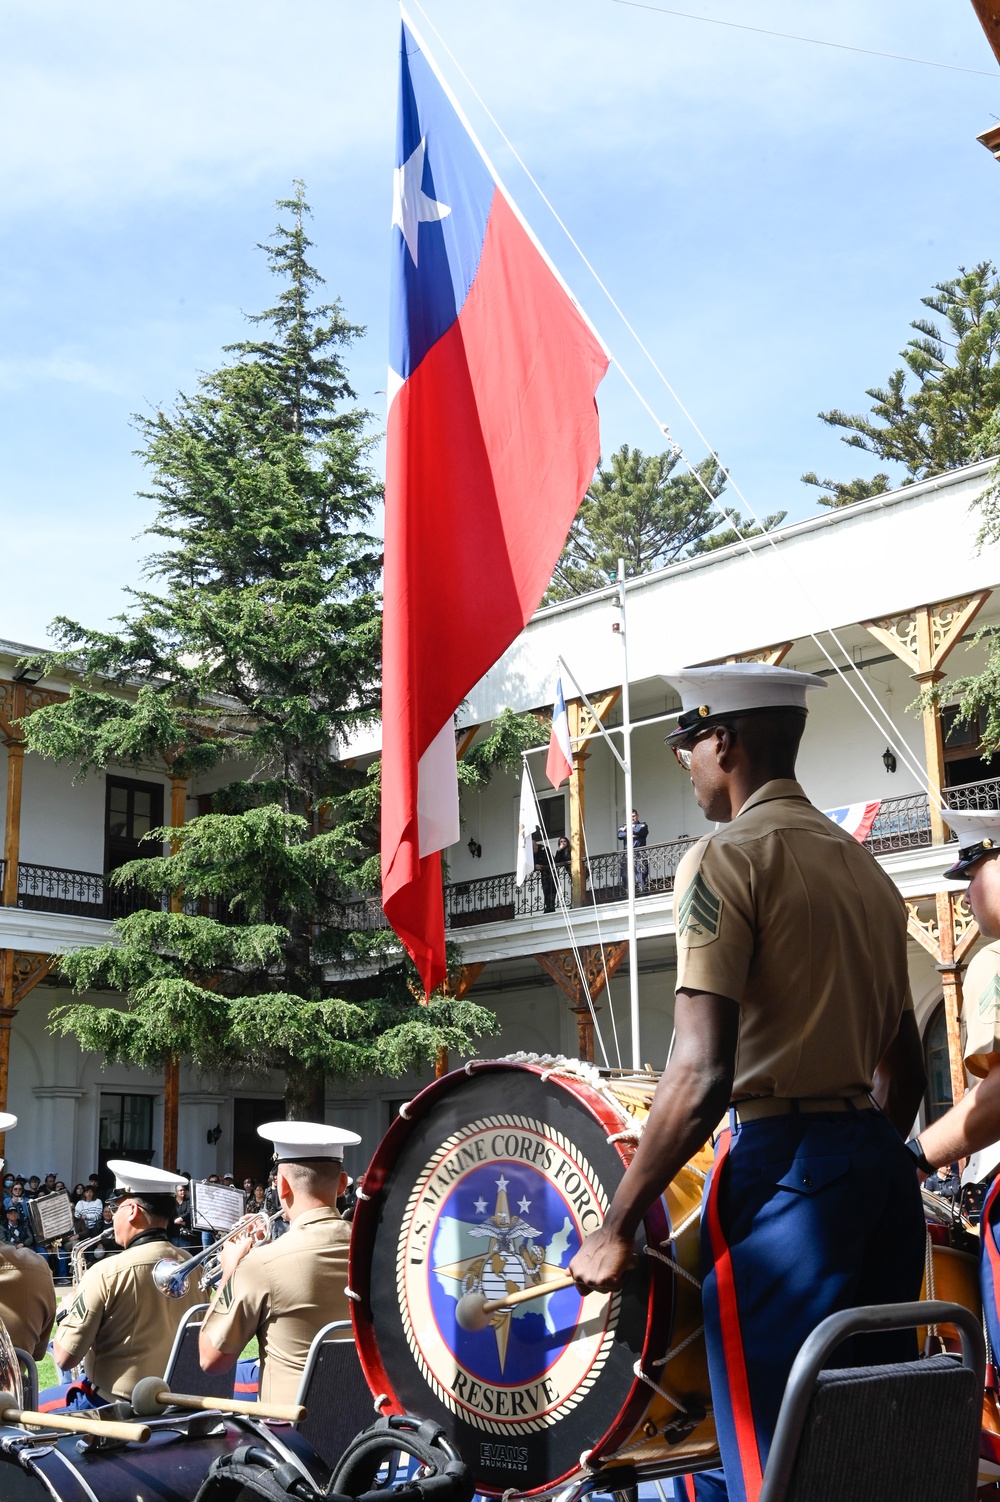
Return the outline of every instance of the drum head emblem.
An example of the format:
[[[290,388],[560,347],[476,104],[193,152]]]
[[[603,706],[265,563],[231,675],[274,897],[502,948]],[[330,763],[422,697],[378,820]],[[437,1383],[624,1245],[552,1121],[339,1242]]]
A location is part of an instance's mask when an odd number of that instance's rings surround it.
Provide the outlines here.
[[[445,1141],[431,1157],[413,1190],[397,1260],[397,1289],[411,1351],[440,1400],[468,1423],[499,1434],[534,1429],[575,1405],[603,1366],[614,1323],[609,1319],[615,1300],[597,1293],[584,1299],[572,1286],[492,1312],[488,1304],[562,1277],[585,1236],[602,1223],[608,1200],[590,1165],[572,1144],[544,1124],[521,1116],[478,1120]],[[461,1321],[460,1299],[479,1319]]]

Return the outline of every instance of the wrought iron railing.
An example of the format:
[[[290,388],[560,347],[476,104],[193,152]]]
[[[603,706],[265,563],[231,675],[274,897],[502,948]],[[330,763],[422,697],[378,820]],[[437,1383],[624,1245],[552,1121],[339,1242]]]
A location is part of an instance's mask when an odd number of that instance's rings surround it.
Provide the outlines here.
[[[531,915],[554,911],[573,902],[569,870],[560,866],[549,883],[537,869],[518,888],[514,871],[448,884],[445,888],[445,916],[448,929],[508,922]],[[27,909],[112,919],[143,909],[166,906],[166,899],[158,899],[131,887],[120,888],[110,885],[105,875],[20,863],[17,905]],[[883,800],[866,843],[873,854],[882,855],[930,845],[931,835],[928,796],[920,792]],[[637,896],[671,893],[679,862],[694,840],[685,838],[648,846],[635,852]],[[627,870],[624,854],[619,850],[588,857],[585,906],[625,900]],[[1000,777],[945,790],[946,803],[956,809],[1000,810]],[[389,927],[378,898],[368,897],[343,904],[343,922],[349,928],[369,932]],[[223,904],[193,904],[184,910],[209,912],[223,921],[232,921]],[[0,860],[0,884],[4,865]]]
[[[161,900],[133,887],[121,888],[111,885],[103,874],[20,863],[18,870],[18,908],[106,919],[117,919],[139,910],[160,908]]]

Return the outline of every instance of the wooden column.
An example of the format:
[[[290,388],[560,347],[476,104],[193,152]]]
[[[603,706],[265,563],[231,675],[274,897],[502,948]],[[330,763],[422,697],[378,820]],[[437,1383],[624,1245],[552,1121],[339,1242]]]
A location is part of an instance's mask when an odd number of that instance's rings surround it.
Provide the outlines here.
[[[162,1160],[163,1169],[176,1172],[178,1165],[179,1097],[180,1056],[173,1053],[167,1060],[164,1071],[164,1106]],[[171,827],[177,829],[186,823],[187,777],[171,775]],[[179,914],[183,909],[183,891],[179,888],[170,894],[170,912]],[[176,851],[177,844],[172,842],[172,852]]]
[[[962,977],[966,956],[979,936],[979,929],[967,905],[964,892],[941,891],[930,896],[907,899],[908,932],[932,957],[941,976],[945,1010],[949,1057],[949,1067],[954,1103],[958,1102],[966,1092],[965,1073],[959,1021],[963,1002]]]
[[[590,754],[585,747],[620,696],[622,690],[618,687],[590,697],[597,717],[577,698],[567,702],[567,716],[573,754],[573,772],[570,778],[569,792],[572,904],[580,907],[586,901],[586,847],[584,834],[585,812],[585,766]]]
[[[17,906],[20,847],[20,819],[23,776],[24,740],[23,720],[35,710],[67,698],[66,694],[28,684],[21,680],[0,680],[0,734],[7,749],[6,810],[3,881],[0,899],[5,906]]]
[[[2,894],[2,905],[16,907],[18,898],[20,839],[20,824],[23,772],[24,745],[21,741],[6,739],[7,759],[6,798],[6,817],[4,843],[4,864]]]
[[[585,809],[585,767],[589,754],[578,740],[581,735],[581,721],[584,708],[581,700],[570,700],[567,706],[568,727],[573,749],[573,770],[569,783],[569,823],[570,833],[572,906],[582,906],[586,896],[586,865],[584,831]]]
[[[457,1000],[463,999],[472,987],[484,968],[484,961],[461,966],[454,975],[449,976],[443,988],[445,995]],[[435,1065],[435,1078],[441,1078],[449,1072],[449,1055],[446,1047],[438,1047]]]
[[[587,1062],[594,1062],[594,1029],[588,992],[597,1012],[596,1000],[617,970],[628,951],[628,941],[618,941],[601,946],[590,946],[580,951],[583,964],[582,976],[573,950],[562,950],[535,954],[534,958],[567,997],[577,1019],[579,1058]]]
[[[944,663],[990,595],[989,589],[968,596],[937,603],[919,606],[898,616],[863,622],[863,627],[906,665],[922,690],[944,679]],[[947,837],[940,809],[945,767],[940,715],[937,704],[923,708],[922,716],[926,770],[929,794],[932,844],[942,844]]]
[[[53,956],[32,952],[24,952],[0,948],[0,1112],[7,1109],[11,1035],[11,1029],[19,1003],[48,973],[53,962]],[[4,1152],[4,1134],[0,1133],[0,1157]]]
[[[177,1172],[178,1164],[179,1088],[180,1060],[178,1054],[172,1054],[168,1060],[164,1072],[164,1113],[162,1159],[163,1169]]]

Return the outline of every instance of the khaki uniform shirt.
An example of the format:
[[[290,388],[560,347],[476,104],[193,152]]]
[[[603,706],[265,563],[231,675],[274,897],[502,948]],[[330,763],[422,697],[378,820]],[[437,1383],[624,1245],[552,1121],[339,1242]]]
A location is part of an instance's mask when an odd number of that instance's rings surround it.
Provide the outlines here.
[[[77,1363],[84,1355],[86,1375],[104,1397],[129,1397],[135,1383],[145,1376],[163,1376],[178,1326],[188,1309],[201,1300],[197,1276],[192,1277],[186,1295],[175,1299],[162,1294],[152,1281],[152,1267],[162,1258],[184,1261],[185,1255],[162,1238],[136,1246],[132,1245],[86,1270],[68,1314],[58,1329],[57,1341]]]
[[[963,1018],[966,1029],[965,1061],[967,1069],[974,1075],[984,1077],[1000,1053],[1000,941],[987,945],[977,952],[969,964],[963,983]]]
[[[798,782],[773,779],[750,797],[734,820],[703,839],[683,857],[674,886],[678,960],[677,987],[729,997],[740,1005],[740,1027],[733,1101],[754,1097],[845,1097],[870,1091],[876,1066],[897,1033],[902,1012],[912,1006],[907,973],[905,908],[893,883],[865,848],[810,804]]]
[[[261,1401],[289,1403],[295,1400],[311,1341],[325,1323],[351,1318],[346,1294],[350,1227],[337,1210],[323,1207],[302,1213],[282,1237],[248,1253],[216,1296],[205,1319],[204,1334],[218,1350],[237,1356],[256,1334],[259,1340]]]
[[[38,1362],[45,1356],[56,1314],[56,1299],[52,1275],[46,1259],[29,1248],[0,1245],[0,1316],[15,1346],[26,1351]]]

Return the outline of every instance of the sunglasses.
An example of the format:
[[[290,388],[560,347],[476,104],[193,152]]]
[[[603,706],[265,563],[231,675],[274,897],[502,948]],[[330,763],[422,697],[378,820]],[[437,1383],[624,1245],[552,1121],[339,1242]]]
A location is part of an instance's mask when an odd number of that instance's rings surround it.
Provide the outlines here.
[[[688,744],[683,747],[676,745],[672,746],[673,753],[678,763],[684,770],[689,771],[692,763],[692,748],[697,742],[713,732],[718,727],[710,726],[696,732],[688,738]]]

